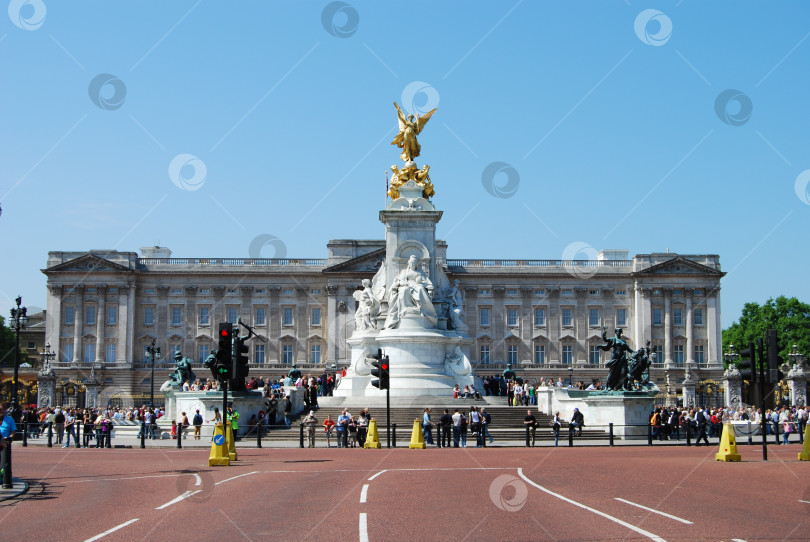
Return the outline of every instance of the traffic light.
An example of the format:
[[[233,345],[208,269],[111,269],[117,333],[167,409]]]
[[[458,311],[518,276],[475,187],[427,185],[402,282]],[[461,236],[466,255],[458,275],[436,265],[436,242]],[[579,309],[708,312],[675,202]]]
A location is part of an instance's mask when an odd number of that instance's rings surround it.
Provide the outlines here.
[[[246,378],[249,372],[249,366],[248,368],[249,359],[247,355],[249,348],[245,343],[247,339],[245,338],[241,338],[237,335],[234,335],[234,379],[242,379]]]
[[[232,370],[232,355],[231,351],[232,345],[232,325],[229,323],[219,323],[217,360],[215,368],[215,376],[220,382],[225,381],[230,379]]]
[[[740,371],[743,380],[747,380],[751,385],[755,384],[757,379],[755,358],[756,356],[754,344],[751,342],[749,349],[743,350],[739,353],[741,359],[738,365],[738,370]]]
[[[372,366],[371,375],[378,378],[371,381],[371,385],[382,390],[389,389],[389,360],[388,356],[383,356],[381,349],[378,349],[378,353],[374,357],[375,361],[372,362]]]
[[[778,339],[776,329],[768,329],[766,332],[766,355],[768,375],[768,382],[774,384],[780,381],[783,376],[779,370],[778,351]]]

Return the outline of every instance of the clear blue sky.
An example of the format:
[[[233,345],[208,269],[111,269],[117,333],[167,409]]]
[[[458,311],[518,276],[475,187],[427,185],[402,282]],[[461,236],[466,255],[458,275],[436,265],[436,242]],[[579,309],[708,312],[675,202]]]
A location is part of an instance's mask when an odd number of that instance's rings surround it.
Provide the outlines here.
[[[445,212],[437,233],[449,243],[449,257],[560,259],[573,243],[632,252],[718,253],[725,271],[722,294],[724,328],[737,318],[744,303],[783,294],[810,301],[808,284],[810,215],[805,170],[810,169],[810,80],[810,6],[805,2],[594,1],[590,2],[353,1],[343,5],[322,1],[58,2],[54,0],[13,0],[0,22],[0,202],[4,211],[0,219],[0,309],[5,316],[18,293],[29,307],[44,307],[46,296],[43,268],[49,250],[115,249],[133,251],[159,242],[179,257],[249,257],[251,241],[266,233],[281,239],[290,257],[325,257],[330,238],[383,239],[377,212],[384,204],[384,170],[399,161],[399,151],[389,144],[396,130],[394,99],[410,110],[438,105],[439,110],[422,134],[420,164],[430,163],[437,207]],[[514,192],[502,171],[485,190],[482,173],[493,161],[508,164],[520,178]],[[173,183],[169,165],[182,153],[199,159],[180,158]],[[270,244],[258,255],[274,257]]]

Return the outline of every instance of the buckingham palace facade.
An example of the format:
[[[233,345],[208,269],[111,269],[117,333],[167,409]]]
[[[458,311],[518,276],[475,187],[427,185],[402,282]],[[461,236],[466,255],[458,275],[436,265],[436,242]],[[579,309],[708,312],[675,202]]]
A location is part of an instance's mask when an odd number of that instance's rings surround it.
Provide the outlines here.
[[[278,377],[294,363],[307,373],[348,366],[351,351],[346,341],[354,331],[355,293],[364,278],[371,278],[385,258],[385,240],[331,240],[326,259],[174,258],[165,247],[146,247],[138,253],[109,250],[82,252],[50,252],[44,273],[47,277],[47,313],[45,339],[56,353],[52,367],[60,377],[81,382],[95,366],[95,376],[103,382],[107,394],[140,394],[149,388],[151,363],[145,348],[155,342],[163,354],[154,380],[162,384],[178,350],[193,360],[198,377],[211,376],[201,363],[216,346],[217,323],[242,321],[251,324],[262,340],[250,339],[251,375]],[[507,362],[527,376],[561,377],[588,382],[605,377],[609,354],[598,349],[604,328],[622,327],[632,349],[649,340],[656,354],[653,376],[662,388],[664,370],[679,382],[687,365],[706,377],[719,378],[722,374],[720,281],[723,276],[718,255],[640,254],[630,258],[625,250],[603,250],[596,261],[447,259],[447,244],[439,240],[436,254],[450,280],[459,279],[465,295],[464,308],[472,339],[471,360],[477,374],[500,373]]]

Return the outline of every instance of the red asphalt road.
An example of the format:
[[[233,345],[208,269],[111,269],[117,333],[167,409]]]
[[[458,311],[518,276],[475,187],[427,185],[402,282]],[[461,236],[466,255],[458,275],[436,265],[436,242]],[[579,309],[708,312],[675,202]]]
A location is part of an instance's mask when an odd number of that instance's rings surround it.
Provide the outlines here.
[[[429,449],[425,450],[239,449],[240,460],[227,467],[208,468],[207,453],[200,450],[123,450],[14,448],[14,474],[32,483],[28,495],[0,503],[0,540],[87,540],[136,519],[99,540],[364,540],[361,527],[365,521],[367,540],[810,540],[810,462],[797,462],[798,445],[769,447],[769,462],[761,462],[761,447],[741,447],[744,463],[714,462],[715,447],[689,448],[678,447]],[[620,501],[617,497],[692,522],[688,524]],[[188,492],[197,492],[172,504],[167,504]]]

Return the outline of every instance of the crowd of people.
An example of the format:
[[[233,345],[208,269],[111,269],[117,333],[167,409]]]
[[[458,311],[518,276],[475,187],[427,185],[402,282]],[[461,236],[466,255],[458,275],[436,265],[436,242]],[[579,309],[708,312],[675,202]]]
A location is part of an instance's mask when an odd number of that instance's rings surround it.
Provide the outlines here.
[[[808,406],[794,407],[783,406],[779,408],[762,410],[752,407],[741,407],[734,409],[727,407],[708,408],[704,407],[694,408],[656,406],[650,416],[653,438],[663,440],[686,438],[686,431],[697,439],[697,446],[702,443],[709,444],[708,438],[721,438],[723,423],[730,421],[749,421],[753,427],[751,431],[755,432],[755,426],[760,425],[764,416],[767,435],[783,435],[781,444],[789,444],[791,434],[798,433],[801,441],[808,419]]]

